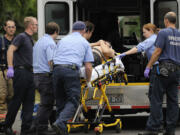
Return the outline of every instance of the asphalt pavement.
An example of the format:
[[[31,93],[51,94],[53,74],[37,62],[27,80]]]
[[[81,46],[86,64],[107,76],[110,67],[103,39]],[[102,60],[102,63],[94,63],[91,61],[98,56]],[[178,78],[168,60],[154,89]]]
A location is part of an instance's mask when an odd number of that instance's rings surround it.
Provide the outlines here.
[[[102,135],[138,135],[138,133],[143,131],[145,129],[145,125],[148,117],[148,114],[146,113],[143,114],[134,116],[124,116],[120,117],[122,122],[122,129],[120,133],[116,133],[115,127],[111,127],[105,128],[103,130]],[[70,135],[96,135],[96,133],[94,131],[94,127],[91,127],[88,133],[84,133],[84,129],[83,131],[82,128],[72,129],[72,133],[71,131]],[[17,114],[16,120],[13,126],[13,128],[17,133],[17,135],[21,134],[20,133],[20,126],[21,124],[20,113]],[[178,124],[176,130],[176,135],[180,135],[180,124]],[[161,135],[163,134],[158,134]]]

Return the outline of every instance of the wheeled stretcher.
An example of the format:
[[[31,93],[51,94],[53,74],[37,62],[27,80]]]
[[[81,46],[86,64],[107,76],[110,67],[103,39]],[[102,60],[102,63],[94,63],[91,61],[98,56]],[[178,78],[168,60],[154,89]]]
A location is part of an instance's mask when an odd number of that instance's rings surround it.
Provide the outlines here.
[[[113,112],[106,94],[106,86],[111,83],[114,83],[117,78],[121,78],[119,79],[127,84],[127,78],[125,73],[124,72],[124,66],[120,59],[118,57],[114,59],[111,59],[101,65],[95,67],[92,72],[91,83],[93,87],[93,96],[89,99],[88,98],[88,93],[90,88],[87,88],[86,84],[85,67],[81,68],[80,72],[81,80],[81,95],[80,104],[72,120],[73,121],[71,121],[67,123],[68,130],[70,133],[71,128],[75,128],[83,126],[86,133],[89,129],[91,124],[95,124],[95,129],[96,134],[101,134],[103,130],[103,126],[104,127],[116,126],[116,132],[120,132],[122,125],[121,121],[119,118],[117,119],[114,117]],[[86,101],[88,101],[88,100],[98,100],[97,108],[95,116],[95,118],[91,120],[87,118],[84,114],[88,112],[88,108],[86,105]],[[102,121],[102,117],[105,110],[106,108],[111,115],[115,122],[107,124]],[[96,94],[100,92],[100,95]]]

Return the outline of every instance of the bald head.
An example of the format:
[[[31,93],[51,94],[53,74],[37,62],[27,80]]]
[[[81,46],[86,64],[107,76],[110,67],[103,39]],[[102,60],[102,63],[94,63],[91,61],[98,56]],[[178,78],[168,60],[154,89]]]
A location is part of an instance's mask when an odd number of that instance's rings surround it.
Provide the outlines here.
[[[176,13],[174,12],[169,12],[165,14],[164,19],[166,19],[170,22],[168,23],[176,24]]]

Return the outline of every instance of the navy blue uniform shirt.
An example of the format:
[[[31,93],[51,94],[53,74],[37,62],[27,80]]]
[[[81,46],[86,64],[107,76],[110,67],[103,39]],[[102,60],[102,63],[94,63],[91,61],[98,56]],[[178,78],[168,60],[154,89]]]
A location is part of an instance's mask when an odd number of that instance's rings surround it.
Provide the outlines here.
[[[32,37],[25,32],[18,34],[14,39],[12,42],[12,44],[16,46],[17,47],[19,48],[14,52],[14,59],[13,64],[14,62],[14,67],[19,66],[33,67],[32,66],[32,60],[33,46],[33,42]]]
[[[172,61],[177,64],[180,65],[180,31],[176,30],[178,29],[168,28],[164,28],[166,29],[162,29],[158,34],[155,44],[155,46],[162,49],[162,52],[159,58],[159,61],[169,60]]]
[[[0,64],[4,64],[7,65],[7,52],[8,48],[11,43],[11,41],[10,41],[5,37],[3,36],[5,48],[4,47],[5,50],[4,51],[2,50],[3,44],[2,46],[3,42],[2,37],[0,37]],[[1,58],[4,57],[4,60]],[[4,55],[4,56],[3,57],[3,55]]]

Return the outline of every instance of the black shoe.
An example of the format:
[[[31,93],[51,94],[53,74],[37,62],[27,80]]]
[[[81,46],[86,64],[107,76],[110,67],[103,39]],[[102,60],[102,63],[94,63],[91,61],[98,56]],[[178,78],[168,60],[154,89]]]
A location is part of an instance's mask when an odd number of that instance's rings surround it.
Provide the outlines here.
[[[36,135],[35,131],[34,133],[25,132],[21,132],[20,135]]]
[[[36,135],[56,135],[56,132],[54,131],[44,130],[46,131],[37,131]]]
[[[173,132],[167,132],[163,133],[163,135],[175,135],[175,133]]]
[[[65,131],[55,123],[53,123],[52,126],[53,130],[55,131],[57,135],[68,135],[68,133],[65,129]]]
[[[140,135],[158,135],[159,132],[155,131],[147,131],[149,130],[145,131],[137,134]]]
[[[16,135],[12,129],[10,128],[6,128],[4,129],[5,135]]]
[[[0,133],[4,133],[5,123],[6,122],[0,122]]]
[[[36,130],[32,130],[31,127],[29,130],[25,130],[21,131],[20,135],[36,135]]]

